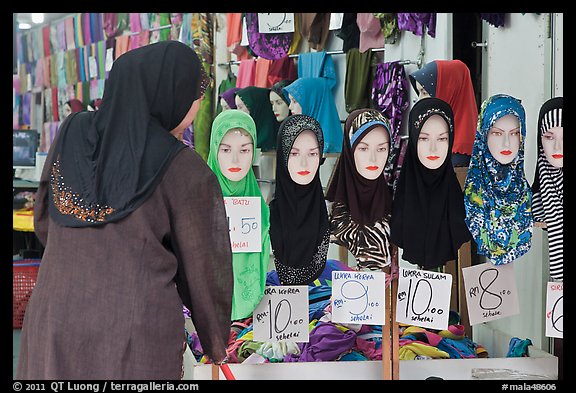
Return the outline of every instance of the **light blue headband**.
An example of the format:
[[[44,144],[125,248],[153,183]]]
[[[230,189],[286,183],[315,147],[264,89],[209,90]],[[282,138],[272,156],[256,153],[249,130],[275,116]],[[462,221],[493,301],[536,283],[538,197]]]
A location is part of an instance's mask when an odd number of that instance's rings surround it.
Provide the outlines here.
[[[352,147],[357,139],[364,134],[367,129],[375,125],[381,125],[386,129],[389,134],[391,132],[390,131],[387,124],[381,121],[369,121],[361,126],[355,131],[357,132],[351,132],[351,135],[349,135],[350,139],[350,146]]]

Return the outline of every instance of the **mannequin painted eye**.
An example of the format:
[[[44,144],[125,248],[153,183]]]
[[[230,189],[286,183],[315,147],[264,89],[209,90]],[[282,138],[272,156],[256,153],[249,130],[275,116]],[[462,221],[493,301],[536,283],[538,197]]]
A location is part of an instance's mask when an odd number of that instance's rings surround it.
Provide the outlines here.
[[[519,120],[514,114],[508,114],[496,120],[488,131],[487,142],[488,148],[493,157],[502,164],[507,164],[511,162],[517,157],[520,146],[520,127]]]
[[[541,136],[542,140],[542,145],[546,158],[551,165],[557,168],[563,168],[563,127],[554,127],[549,129]]]
[[[448,155],[449,145],[449,129],[448,125],[442,116],[438,115],[431,115],[424,123],[420,131],[417,144],[417,151],[420,162],[428,169],[437,169],[444,163]]]
[[[230,130],[225,134],[220,143],[217,157],[219,164],[221,173],[228,179],[232,181],[240,181],[247,175],[252,166],[254,148],[253,141],[249,133],[242,129],[236,128]]]
[[[373,180],[379,177],[385,168],[389,153],[389,135],[387,130],[382,126],[377,126],[367,132],[355,145],[353,154],[356,168],[360,175],[369,180]]]
[[[319,167],[321,153],[319,148],[319,144],[315,134],[309,130],[305,130],[300,133],[293,143],[288,159],[288,171],[292,180],[299,185],[307,185],[313,180]]]

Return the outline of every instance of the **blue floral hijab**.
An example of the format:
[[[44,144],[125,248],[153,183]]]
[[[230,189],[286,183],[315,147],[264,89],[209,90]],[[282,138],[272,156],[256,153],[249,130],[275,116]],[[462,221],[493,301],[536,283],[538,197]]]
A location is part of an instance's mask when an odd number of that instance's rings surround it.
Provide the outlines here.
[[[471,160],[464,186],[464,202],[466,210],[466,223],[477,245],[478,253],[487,257],[496,265],[508,264],[523,255],[530,249],[533,226],[532,208],[531,207],[532,193],[524,172],[524,146],[526,135],[525,111],[519,100],[509,95],[497,94],[484,101],[481,107]],[[502,164],[495,159],[490,152],[487,145],[488,132],[497,119],[509,114],[518,117],[521,131],[519,152],[516,158],[508,164]]]

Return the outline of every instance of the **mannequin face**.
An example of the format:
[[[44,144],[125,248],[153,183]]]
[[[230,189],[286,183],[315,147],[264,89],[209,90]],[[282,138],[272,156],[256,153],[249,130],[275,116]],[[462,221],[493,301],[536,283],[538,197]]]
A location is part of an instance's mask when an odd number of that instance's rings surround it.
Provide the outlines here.
[[[417,90],[419,95],[418,96],[419,99],[430,97],[430,95],[425,89],[422,84],[418,81],[416,81]]]
[[[253,157],[253,152],[254,146],[253,141],[249,133],[242,129],[237,128],[230,130],[225,134],[220,143],[217,157],[222,174],[228,179],[232,181],[238,181],[244,178],[251,168]]]
[[[222,110],[222,111],[229,110],[231,109],[227,102],[224,98],[220,98],[220,103]]]
[[[320,157],[320,153],[318,141],[314,133],[309,130],[305,130],[298,135],[293,144],[288,160],[288,171],[292,180],[299,185],[307,185],[312,181],[319,167]]]
[[[250,114],[250,112],[248,108],[244,102],[242,100],[239,95],[236,95],[235,98],[235,102],[238,110],[240,110],[246,113]]]
[[[488,132],[487,143],[489,151],[496,160],[502,164],[507,164],[513,161],[518,154],[520,145],[520,129],[519,120],[514,114],[508,114],[496,120]]]
[[[270,102],[275,116],[277,121],[280,122],[284,120],[289,114],[289,108],[285,101],[274,91],[270,91]]]
[[[69,116],[72,112],[72,110],[69,104],[67,102],[63,107],[63,117],[65,118]]]
[[[554,127],[547,130],[542,136],[542,145],[547,159],[552,166],[559,168],[563,168],[563,127]]]
[[[418,138],[417,147],[418,158],[423,165],[429,169],[438,169],[444,162],[448,154],[449,142],[449,127],[445,120],[439,115],[431,115],[425,122],[422,127]]]
[[[387,130],[382,126],[377,126],[368,132],[357,144],[354,150],[354,160],[357,171],[360,175],[369,180],[373,180],[382,174],[389,154],[389,136]]]
[[[302,114],[302,108],[300,104],[295,100],[293,96],[289,94],[290,101],[289,110],[290,110],[292,114]]]
[[[201,100],[205,97],[202,95],[201,97],[194,101],[190,109],[181,123],[170,132],[174,136],[179,140],[182,141],[184,130],[189,127],[192,123],[200,107]]]

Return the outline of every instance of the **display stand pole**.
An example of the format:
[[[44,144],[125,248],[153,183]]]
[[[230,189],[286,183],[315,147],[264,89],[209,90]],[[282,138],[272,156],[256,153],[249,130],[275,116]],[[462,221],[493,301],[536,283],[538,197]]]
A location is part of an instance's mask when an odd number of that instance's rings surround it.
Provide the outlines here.
[[[384,380],[399,380],[399,331],[397,322],[395,321],[398,284],[398,278],[394,278],[390,280],[390,284],[387,290],[387,301],[385,305],[385,319],[386,323],[382,329],[382,358],[383,374]],[[398,251],[397,247],[393,245],[391,259],[390,276],[395,270],[398,271]]]
[[[211,368],[212,376],[212,380],[219,380],[219,372],[220,368],[219,365],[213,364],[212,364]]]

